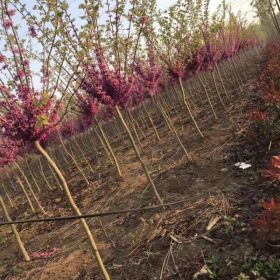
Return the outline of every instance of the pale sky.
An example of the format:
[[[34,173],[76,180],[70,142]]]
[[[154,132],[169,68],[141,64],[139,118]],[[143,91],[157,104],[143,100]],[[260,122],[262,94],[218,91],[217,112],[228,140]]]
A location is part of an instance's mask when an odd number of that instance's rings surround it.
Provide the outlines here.
[[[232,10],[235,14],[239,12],[240,11],[243,16],[245,16],[248,21],[253,21],[254,19],[255,14],[254,10],[250,4],[251,2],[251,0],[227,0],[226,2],[229,4],[231,4]],[[214,12],[217,7],[222,1],[220,0],[213,0],[211,1],[210,2],[210,10]],[[166,1],[164,0],[158,0],[161,1]]]
[[[246,16],[246,17],[248,21],[252,21],[254,18],[254,13],[253,9],[250,5],[251,0],[227,0],[226,2],[229,4],[231,4],[232,10],[235,13],[241,11],[242,15]],[[159,8],[163,10],[168,8],[171,4],[172,5],[176,3],[176,0],[157,0]],[[213,12],[215,11],[218,6],[218,5],[222,3],[222,0],[210,0],[210,11]]]
[[[241,10],[242,15],[246,17],[248,21],[250,21],[254,20],[254,14],[255,14],[253,9],[250,5],[251,0],[226,0],[227,4],[231,4],[232,10],[235,14],[236,13]],[[165,10],[166,9],[171,5],[175,4],[177,0],[157,0],[158,4],[158,6],[161,10]],[[72,10],[73,14],[76,14],[78,11],[78,7],[82,1],[83,0],[68,0],[69,5],[71,10]],[[218,6],[218,5],[222,3],[222,0],[210,0],[210,11],[214,12]]]
[[[250,5],[250,1],[252,0],[227,0],[227,3],[231,3],[232,9],[232,11],[236,14],[239,10],[241,11],[243,16],[247,16],[246,17],[249,22],[254,20],[254,11],[252,7]],[[80,20],[79,17],[81,15],[81,11],[79,9],[79,5],[85,0],[67,0],[68,3],[70,8],[70,12],[75,19],[76,17],[76,23],[79,23]],[[158,9],[165,10],[170,6],[176,3],[176,0],[157,0],[158,5]],[[218,6],[222,3],[222,0],[210,0],[210,13],[215,11]],[[21,3],[26,4],[29,9],[31,9],[32,5],[34,4],[35,0],[19,0]],[[25,27],[21,30],[18,31],[23,34],[27,32],[26,25],[22,25]],[[15,18],[16,22],[18,20],[20,21],[18,13]],[[36,42],[34,46],[33,44],[34,49],[36,50],[37,45],[40,45]],[[39,67],[35,66],[34,66],[35,69]],[[105,3],[105,0],[101,0],[104,1]],[[1,46],[1,41],[0,44]]]

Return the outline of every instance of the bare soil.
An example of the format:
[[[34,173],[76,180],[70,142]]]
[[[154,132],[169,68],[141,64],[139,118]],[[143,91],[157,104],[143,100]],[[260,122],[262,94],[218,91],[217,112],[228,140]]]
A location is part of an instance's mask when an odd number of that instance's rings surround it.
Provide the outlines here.
[[[253,152],[243,156],[246,151],[252,149],[245,143],[240,131],[246,121],[245,116],[246,111],[251,105],[256,88],[255,83],[262,65],[258,58],[249,67],[241,92],[232,85],[230,102],[226,102],[226,111],[217,103],[215,107],[218,113],[218,121],[214,119],[209,108],[197,111],[198,120],[206,137],[202,140],[187,117],[187,112],[180,108],[175,108],[174,123],[193,159],[192,163],[188,162],[174,136],[160,118],[155,120],[162,141],[157,141],[152,128],[145,129],[146,138],[141,137],[143,151],[142,155],[150,170],[164,202],[172,202],[185,199],[185,202],[161,211],[148,211],[88,219],[91,228],[106,266],[112,278],[117,280],[192,279],[196,273],[196,279],[237,279],[242,272],[254,279],[279,279],[279,275],[265,271],[261,276],[254,276],[247,266],[248,260],[257,262],[261,258],[265,262],[271,255],[278,256],[277,249],[260,245],[255,235],[251,222],[261,210],[258,202],[267,192],[267,184],[260,180],[257,169],[261,163],[255,159]],[[59,253],[47,259],[33,259],[28,263],[23,262],[15,240],[9,227],[0,227],[0,279],[13,280],[55,280],[102,279],[84,233],[78,221],[70,222],[55,222],[21,225],[17,227],[29,253],[50,250],[55,247],[59,248]],[[115,169],[109,161],[97,162],[92,154],[92,161],[96,173],[91,175],[82,159],[80,161],[90,180],[92,186],[87,186],[73,165],[66,166],[68,181],[77,203],[83,213],[105,212],[111,210],[151,206],[157,203],[149,187],[145,176],[128,140],[120,141],[113,143],[125,177],[122,181],[117,178]],[[57,189],[51,192],[47,190],[42,180],[41,185],[44,189],[38,195],[49,216],[57,216],[72,215],[71,210],[62,192]],[[32,215],[20,196],[15,198],[18,211],[10,209],[12,218],[40,218],[40,214]],[[233,166],[236,161],[249,160],[253,167],[247,170],[239,170]],[[203,268],[206,264],[211,272],[203,274]],[[207,227],[215,218],[216,222],[209,231]],[[279,186],[274,184],[271,188],[279,192]]]

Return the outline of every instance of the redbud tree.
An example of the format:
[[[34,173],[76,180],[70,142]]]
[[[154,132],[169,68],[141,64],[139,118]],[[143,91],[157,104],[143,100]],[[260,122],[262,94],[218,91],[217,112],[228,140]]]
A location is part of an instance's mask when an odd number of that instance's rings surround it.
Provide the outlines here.
[[[78,215],[82,214],[73,199],[66,180],[56,164],[41,144],[48,136],[51,131],[59,124],[67,112],[67,110],[61,115],[59,111],[63,98],[70,89],[71,77],[66,80],[63,79],[61,75],[52,75],[51,73],[57,74],[63,62],[57,64],[57,60],[53,61],[52,45],[49,47],[49,42],[42,37],[40,37],[42,57],[38,62],[42,64],[40,86],[35,85],[33,71],[31,67],[34,57],[31,50],[26,47],[25,40],[20,38],[18,31],[19,27],[13,19],[15,12],[9,8],[8,2],[1,0],[1,40],[5,42],[5,45],[0,52],[2,64],[1,69],[0,90],[2,98],[0,113],[0,124],[1,136],[9,139],[12,141],[19,141],[23,145],[34,146],[37,150],[48,162],[60,180],[68,200],[71,205],[73,210]],[[97,246],[85,219],[80,219],[81,223],[87,235],[101,270],[105,279],[110,279],[101,259]],[[32,36],[36,36],[36,31],[32,28],[28,28]]]

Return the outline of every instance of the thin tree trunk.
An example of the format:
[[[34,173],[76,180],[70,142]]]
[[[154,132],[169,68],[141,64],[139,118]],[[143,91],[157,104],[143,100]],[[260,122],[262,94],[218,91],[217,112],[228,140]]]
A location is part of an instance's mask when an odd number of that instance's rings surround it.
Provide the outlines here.
[[[155,133],[158,140],[160,141],[160,137],[158,132],[154,124],[153,120],[148,111],[146,107],[144,102],[142,102],[143,107],[146,114],[153,128]]]
[[[191,161],[191,159],[189,155],[180,138],[171,120],[167,114],[166,114],[164,110],[162,113],[166,116],[164,116],[165,118],[168,122],[172,130],[175,135],[175,136],[184,152],[188,160]]]
[[[229,62],[230,67],[232,71],[239,86],[240,90],[241,92],[242,90],[242,82],[239,77],[234,66],[233,62],[232,61],[232,57]]]
[[[39,201],[39,200],[35,194],[28,180],[23,171],[20,167],[16,161],[15,163],[14,163],[24,178],[30,191],[32,196],[41,212],[43,212],[41,213],[45,215],[47,214],[42,206]]]
[[[10,196],[7,190],[5,191],[6,197],[7,197],[10,204],[13,209],[14,207],[17,211],[17,208],[14,202]]]
[[[185,93],[181,78],[179,78],[179,82],[182,96],[184,104],[186,107],[190,116],[192,121],[201,137],[203,138],[204,136],[199,127],[193,115],[188,102],[187,102]]]
[[[31,209],[32,213],[35,213],[36,212],[34,207],[30,199],[28,194],[27,193],[23,184],[20,178],[17,177],[17,181],[19,184],[24,194]]]
[[[41,190],[34,176],[29,164],[28,163],[27,159],[25,159],[26,164],[29,170],[29,172],[33,181],[34,181],[34,183],[38,191],[40,192]]]
[[[17,230],[15,225],[13,224],[11,224],[11,228],[16,238],[17,242],[24,257],[25,261],[30,261],[30,258],[27,252],[23,243]],[[7,221],[11,222],[12,221],[10,217],[5,204],[3,200],[2,196],[0,196],[0,203],[2,207],[4,213],[7,220]]]
[[[280,1],[278,0],[276,0],[276,2],[278,10],[278,15],[280,12]]]
[[[55,179],[58,186],[61,191],[63,191],[63,189],[58,179],[56,174],[54,172],[51,166],[48,164],[48,166],[52,174]]]
[[[104,150],[106,155],[113,165],[115,164],[113,160],[110,155],[110,153],[106,145],[102,139],[102,138],[96,130],[95,129],[93,130],[95,134],[100,142]],[[95,144],[90,138],[90,141],[94,148],[95,150]],[[98,150],[97,153],[98,155]]]
[[[144,154],[144,152],[140,139],[133,123],[129,117],[129,114],[128,117],[128,122],[130,125],[135,135],[136,139],[138,143],[142,153]]]
[[[51,166],[57,175],[60,180],[66,195],[70,204],[71,204],[72,208],[76,214],[80,216],[81,215],[81,211],[80,210],[76,204],[69,189],[67,182],[63,175],[58,168],[56,164],[50,157],[46,151],[45,151],[41,145],[38,140],[34,142],[37,149],[41,154],[48,162]],[[96,243],[92,234],[89,227],[84,218],[83,217],[80,221],[84,229],[89,240],[100,269],[103,275],[106,280],[110,280],[110,277],[103,263],[103,261],[98,250]]]
[[[9,195],[8,195],[6,191],[5,194],[8,200],[11,207],[12,208],[14,208],[14,206]]]
[[[153,99],[153,101],[156,106],[156,108],[158,108],[160,112],[164,119],[165,123],[166,123],[169,130],[173,130],[172,129],[167,119],[166,118],[164,113],[162,112],[165,112],[161,105],[162,104],[159,104],[156,100],[157,97],[155,96],[151,98]]]
[[[130,141],[137,156],[143,168],[148,180],[151,185],[153,191],[158,200],[161,205],[163,204],[163,202],[152,179],[152,178],[146,166],[146,165],[142,159],[138,149],[133,138],[132,134],[123,117],[121,112],[118,107],[119,106],[115,106],[115,108],[120,120],[124,127],[129,137]]]
[[[134,124],[134,122],[142,134],[145,139],[146,137],[146,136],[142,129],[141,128],[139,124],[134,118],[130,110],[127,110],[130,118],[132,122],[133,126]]]
[[[217,85],[216,79],[214,73],[214,71],[211,71],[211,75],[214,83],[215,89],[216,92],[221,103],[224,108],[225,108],[225,105],[223,101]]]
[[[75,143],[78,148],[79,151],[82,155],[87,164],[91,171],[92,175],[96,175],[94,173],[94,171],[92,167],[81,148],[75,136],[72,137],[75,139],[73,139]]]
[[[117,159],[109,142],[102,128],[99,124],[99,123],[95,117],[94,116],[94,120],[98,129],[103,140],[112,158],[116,168],[117,168],[118,175],[121,177],[123,177],[119,164],[118,160]]]
[[[215,111],[210,98],[207,91],[206,87],[202,80],[199,73],[198,75],[197,75],[197,76],[200,83],[203,88],[205,94],[207,98],[207,99],[212,111],[215,118],[216,119],[218,119]]]
[[[40,172],[42,176],[44,179],[44,180],[46,183],[49,190],[52,191],[53,189],[50,185],[46,177],[45,176],[45,175],[41,161],[40,156],[38,156],[38,158],[40,169],[41,172]]]
[[[76,167],[85,180],[87,184],[87,185],[91,185],[90,184],[87,178],[78,164],[76,160],[72,154],[68,151],[60,135],[58,134],[59,135],[59,139],[61,143],[63,148],[68,155],[69,155],[73,162]]]
[[[216,69],[220,80],[222,84],[222,86],[224,90],[224,92],[227,98],[229,98],[229,95],[226,88],[223,80],[222,75],[219,68],[219,66],[216,62]]]

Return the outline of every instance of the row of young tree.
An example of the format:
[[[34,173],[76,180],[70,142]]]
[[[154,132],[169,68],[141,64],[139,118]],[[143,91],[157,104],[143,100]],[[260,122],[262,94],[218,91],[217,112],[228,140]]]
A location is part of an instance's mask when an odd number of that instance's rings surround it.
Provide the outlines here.
[[[43,164],[49,167],[60,189],[64,191],[75,214],[81,216],[81,212],[74,200],[67,182],[67,175],[61,166],[61,159],[71,160],[88,186],[91,182],[81,167],[73,150],[84,159],[92,173],[96,172],[84,152],[85,143],[78,136],[82,134],[87,136],[94,154],[100,144],[115,167],[119,177],[124,179],[121,165],[112,145],[112,139],[104,127],[113,122],[109,132],[119,138],[127,137],[144,171],[150,186],[159,204],[163,204],[163,200],[142,156],[141,137],[146,135],[138,122],[147,120],[156,138],[160,140],[161,135],[154,121],[152,110],[156,111],[174,137],[189,162],[193,161],[171,119],[172,100],[179,101],[189,118],[198,136],[204,138],[205,134],[196,114],[198,106],[208,108],[207,113],[218,119],[217,105],[226,109],[232,97],[225,80],[227,70],[240,90],[243,82],[239,71],[246,69],[248,57],[255,54],[260,43],[255,35],[239,16],[234,15],[224,1],[213,15],[209,16],[209,0],[201,1],[179,0],[165,12],[157,10],[156,1],[122,0],[107,1],[86,0],[79,6],[81,15],[79,20],[75,19],[66,1],[39,1],[30,9],[19,1],[1,0],[0,89],[1,96],[0,111],[0,131],[1,135],[0,152],[1,174],[3,175],[1,192],[13,203],[8,185],[15,189],[18,185],[33,213],[38,209],[43,215],[47,214],[40,202],[29,180],[34,182],[38,192],[42,191],[36,180],[35,161],[39,163],[39,174],[43,176],[50,191],[52,189],[44,175]],[[85,219],[79,219],[86,233],[104,278],[111,279],[103,263],[93,236]],[[209,92],[209,82],[214,88],[214,95]],[[54,147],[58,145],[62,147],[60,155]],[[75,144],[75,148],[69,144],[70,139]],[[25,259],[29,259],[25,250]],[[218,105],[214,103],[214,99],[218,101]]]

